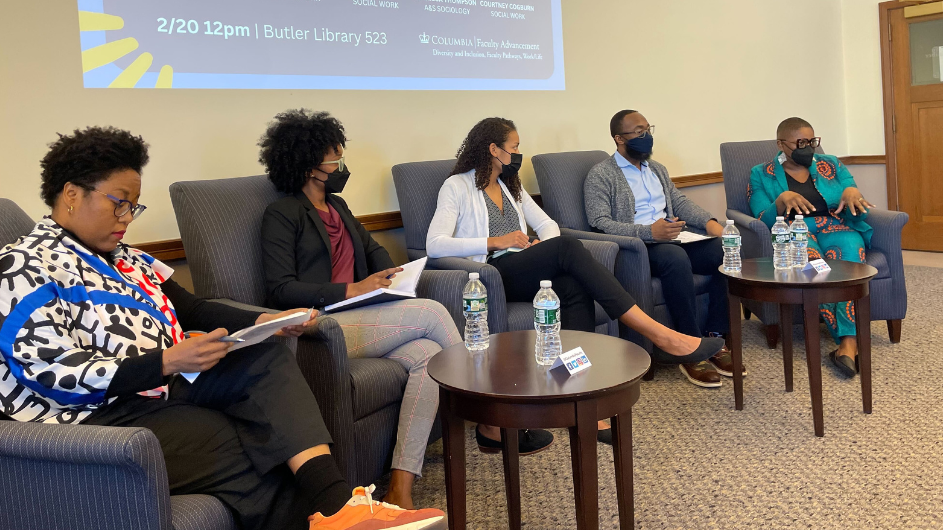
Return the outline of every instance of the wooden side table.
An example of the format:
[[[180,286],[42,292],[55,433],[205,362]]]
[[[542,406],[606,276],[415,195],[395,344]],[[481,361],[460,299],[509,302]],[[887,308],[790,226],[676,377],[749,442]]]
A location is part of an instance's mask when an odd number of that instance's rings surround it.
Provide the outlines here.
[[[521,510],[518,445],[518,429],[537,428],[568,428],[574,480],[577,528],[584,530],[598,529],[597,420],[611,417],[620,524],[623,529],[634,528],[631,406],[639,399],[639,383],[651,364],[646,351],[631,342],[599,334],[563,330],[561,334],[564,352],[581,346],[592,363],[591,367],[572,376],[562,367],[551,371],[536,364],[534,352],[535,331],[518,331],[491,335],[489,349],[481,353],[472,354],[461,344],[445,349],[433,357],[428,366],[429,375],[440,385],[440,406],[443,428],[449,530],[466,529],[465,420],[501,427],[504,469],[510,529],[521,529]]]
[[[825,273],[798,270],[776,271],[771,258],[743,259],[741,273],[724,273],[728,278],[730,322],[730,347],[734,364],[735,409],[743,410],[741,302],[743,298],[779,304],[782,334],[785,384],[787,392],[793,391],[792,342],[792,305],[799,305],[803,308],[805,340],[815,436],[824,436],[821,363],[819,336],[819,304],[850,301],[854,302],[863,409],[869,415],[872,411],[871,346],[869,281],[879,272],[868,264],[836,260],[826,260],[832,270]]]

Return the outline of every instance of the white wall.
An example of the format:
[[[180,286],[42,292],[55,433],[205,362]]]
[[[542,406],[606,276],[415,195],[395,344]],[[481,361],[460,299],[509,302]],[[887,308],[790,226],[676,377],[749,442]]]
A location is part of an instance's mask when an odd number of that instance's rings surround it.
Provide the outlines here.
[[[845,102],[847,121],[848,154],[859,155],[885,154],[881,58],[879,13],[878,4],[883,0],[841,0],[842,33],[845,86]]]
[[[70,1],[5,2],[3,20],[14,21],[0,32],[0,160],[0,194],[15,200],[36,218],[46,212],[38,197],[38,162],[56,133],[94,124],[112,124],[142,135],[152,144],[152,162],[145,171],[143,201],[150,210],[130,228],[129,241],[139,242],[175,238],[178,234],[166,188],[174,181],[260,174],[255,144],[269,118],[283,109],[302,106],[331,111],[345,123],[350,137],[349,158],[354,176],[345,195],[357,215],[398,210],[389,169],[395,163],[452,157],[466,132],[480,118],[501,114],[518,122],[526,155],[564,150],[612,149],[607,122],[616,109],[638,108],[658,127],[656,155],[676,176],[720,170],[718,143],[771,137],[779,120],[796,114],[811,120],[833,154],[875,154],[882,143],[850,131],[863,130],[857,107],[880,105],[880,94],[859,93],[850,104],[845,76],[861,71],[846,65],[858,39],[871,38],[854,28],[867,22],[863,0],[795,0],[788,2],[745,0],[621,0],[565,1],[563,12],[567,91],[556,92],[193,91],[85,90],[82,84],[76,5]],[[537,191],[529,164],[523,171],[526,189]],[[795,62],[800,49],[817,51],[800,64]],[[857,22],[842,14],[842,7],[861,17]]]

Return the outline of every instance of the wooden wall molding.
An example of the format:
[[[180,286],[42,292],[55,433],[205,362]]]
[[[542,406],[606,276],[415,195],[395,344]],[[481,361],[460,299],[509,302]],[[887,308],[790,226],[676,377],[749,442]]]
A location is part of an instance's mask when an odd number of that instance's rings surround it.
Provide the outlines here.
[[[160,260],[167,261],[186,258],[182,242],[180,239],[174,239],[129,245],[143,251]]]
[[[842,162],[846,165],[882,165],[886,164],[886,155],[858,155],[856,156],[851,156],[839,157]]]
[[[183,259],[186,257],[181,239],[173,239],[153,242],[148,242],[131,245],[163,261]],[[357,216],[357,220],[369,231],[381,231],[402,228],[403,224],[401,213],[397,211],[380,213]],[[723,183],[723,175],[720,171],[707,173],[677,177],[672,179],[678,189],[719,183]],[[862,165],[885,164],[886,157],[882,155],[843,156],[839,158],[845,165]],[[538,204],[542,206],[541,194],[534,194],[533,197]]]
[[[723,173],[718,171],[719,172],[714,172],[671,178],[677,188],[684,188],[712,184],[723,182]]]

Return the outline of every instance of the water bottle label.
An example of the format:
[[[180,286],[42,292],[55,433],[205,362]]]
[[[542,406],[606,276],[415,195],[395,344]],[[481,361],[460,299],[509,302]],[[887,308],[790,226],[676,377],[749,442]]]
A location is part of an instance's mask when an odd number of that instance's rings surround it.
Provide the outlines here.
[[[796,242],[804,242],[808,240],[808,232],[798,232],[794,231],[790,233],[791,241]]]
[[[487,297],[483,298],[470,299],[464,298],[463,301],[463,308],[464,312],[483,312],[487,311]]]
[[[535,308],[534,310],[535,318],[535,323],[541,325],[554,325],[559,323],[559,309],[541,309]]]
[[[783,234],[772,234],[772,244],[785,244],[790,242],[790,236],[787,232]]]
[[[722,238],[722,243],[723,247],[740,247],[741,237],[738,235],[723,235]]]

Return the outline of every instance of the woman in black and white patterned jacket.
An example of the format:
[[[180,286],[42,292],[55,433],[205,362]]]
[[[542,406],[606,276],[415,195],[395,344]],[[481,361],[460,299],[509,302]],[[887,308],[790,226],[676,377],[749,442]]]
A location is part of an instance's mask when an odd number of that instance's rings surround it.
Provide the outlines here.
[[[232,510],[240,528],[346,528],[381,517],[372,528],[400,528],[410,522],[423,529],[445,517],[440,510],[407,511],[371,500],[372,487],[350,490],[329,452],[330,438],[314,398],[288,349],[280,344],[262,343],[230,352],[231,343],[220,341],[228,332],[284,316],[245,311],[195,298],[170,278],[174,270],[146,254],[120,243],[129,225],[146,208],[138,202],[141,190],[141,171],[149,157],[143,139],[113,128],[91,128],[58,138],[42,162],[42,197],[53,213],[39,222],[30,234],[0,252],[0,413],[14,421],[147,427],[156,435],[164,452],[171,494],[203,493],[216,496]],[[280,332],[297,336],[314,323],[313,319]],[[214,330],[202,336],[185,338],[184,329]],[[192,383],[174,374],[202,372]]]

